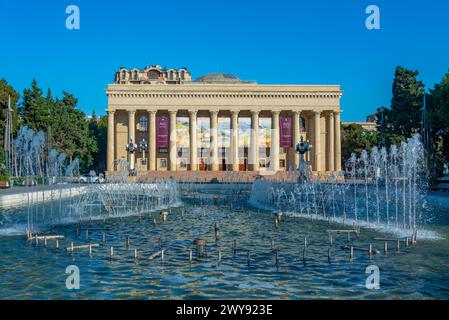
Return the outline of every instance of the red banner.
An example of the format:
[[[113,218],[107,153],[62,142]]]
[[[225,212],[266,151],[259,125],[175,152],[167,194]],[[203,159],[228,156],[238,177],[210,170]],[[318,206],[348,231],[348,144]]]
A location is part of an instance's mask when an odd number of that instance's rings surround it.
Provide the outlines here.
[[[283,147],[288,148],[293,146],[293,137],[292,122],[292,118],[290,117],[280,116],[279,121],[281,122],[279,123],[280,129],[280,147]]]
[[[169,117],[167,116],[158,116],[156,119],[156,144],[157,148],[168,148],[169,146]]]

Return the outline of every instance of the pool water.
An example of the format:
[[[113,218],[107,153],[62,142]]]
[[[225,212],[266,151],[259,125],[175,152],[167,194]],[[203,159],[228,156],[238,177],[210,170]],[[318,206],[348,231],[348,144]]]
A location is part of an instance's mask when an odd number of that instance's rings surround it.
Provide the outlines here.
[[[346,234],[334,235],[330,260],[328,256],[329,240],[327,230],[343,228],[326,222],[285,215],[285,221],[276,226],[273,213],[260,211],[245,205],[237,206],[207,204],[189,199],[184,207],[172,208],[166,222],[162,221],[159,211],[137,216],[85,222],[80,226],[106,230],[90,230],[87,240],[85,230],[79,231],[76,223],[53,226],[46,229],[45,234],[64,235],[65,239],[60,241],[60,248],[56,250],[54,241],[50,240],[46,249],[41,241],[38,245],[21,235],[0,235],[0,299],[412,299],[449,299],[449,228],[444,218],[429,227],[441,236],[440,240],[419,240],[415,246],[405,247],[402,243],[399,252],[391,241],[387,257],[383,252],[383,242],[373,242],[372,237],[385,237],[385,234],[363,228],[358,239],[354,234],[349,242]],[[80,289],[72,290],[66,289],[66,267],[76,265],[80,271]],[[380,270],[380,289],[366,289],[366,267],[376,265]],[[87,249],[76,250],[73,254],[64,250],[72,242],[76,245],[101,242],[106,233],[106,244],[94,249],[90,257]],[[347,245],[367,249],[370,243],[380,252],[369,259],[367,252],[355,250],[353,260],[349,259],[349,251],[340,248]],[[196,259],[195,239],[205,239],[207,257]],[[164,260],[159,256],[152,260],[148,257],[163,248]],[[215,240],[214,223],[220,225],[219,239]],[[114,246],[114,258],[109,257],[110,246]],[[189,263],[189,249],[193,249],[193,261]],[[307,236],[308,248],[304,255],[304,240]],[[137,249],[138,259],[134,260],[134,249]],[[217,262],[219,249],[221,253],[221,262]],[[234,239],[236,243],[235,255],[233,251]],[[131,244],[127,248],[127,236]]]

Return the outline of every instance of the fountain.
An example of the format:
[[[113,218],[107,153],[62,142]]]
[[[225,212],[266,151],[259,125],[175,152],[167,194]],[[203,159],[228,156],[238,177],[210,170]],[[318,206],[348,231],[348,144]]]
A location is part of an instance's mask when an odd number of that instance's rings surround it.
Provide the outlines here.
[[[299,183],[282,183],[263,180],[258,180],[254,182],[249,202],[253,205],[267,209],[289,211],[289,215],[300,216],[313,219],[328,219],[348,225],[355,225],[376,229],[381,229],[398,234],[409,235],[417,229],[421,229],[425,223],[426,202],[427,178],[425,170],[425,162],[422,143],[418,134],[402,143],[400,149],[393,145],[388,153],[385,147],[379,149],[374,146],[369,154],[365,149],[359,156],[352,154],[346,166],[345,179],[338,179],[334,174],[330,174],[327,180],[323,182],[318,179],[309,179],[304,173],[300,173]],[[301,167],[306,167],[303,155],[305,148],[301,146],[302,141],[297,145],[297,150],[302,152]],[[352,194],[352,200],[348,199],[348,194]],[[398,198],[402,194],[402,201]]]
[[[379,148],[352,155],[345,166],[345,172],[329,173],[327,179],[313,177],[303,155],[312,147],[301,139],[296,148],[301,158],[299,167],[291,169],[285,180],[259,179],[250,184],[235,172],[227,172],[224,182],[206,183],[198,174],[195,181],[156,180],[144,182],[129,176],[129,163],[123,159],[115,160],[119,172],[106,183],[94,183],[94,178],[82,185],[76,178],[79,174],[79,159],[67,163],[65,156],[52,149],[45,158],[41,147],[46,142],[26,128],[21,134],[23,153],[20,160],[22,173],[31,177],[41,174],[49,178],[49,186],[44,186],[52,194],[48,202],[39,201],[42,195],[27,187],[27,204],[0,214],[0,237],[5,243],[1,256],[5,264],[33,277],[4,277],[1,282],[5,295],[17,297],[39,297],[44,294],[52,298],[60,298],[60,265],[81,264],[92,274],[100,274],[102,285],[86,283],[90,297],[134,297],[142,291],[146,298],[150,289],[152,297],[237,297],[249,298],[284,297],[287,291],[291,298],[323,296],[332,288],[332,297],[348,297],[349,286],[356,298],[367,293],[358,284],[367,264],[379,264],[386,273],[393,262],[396,274],[408,274],[411,267],[418,272],[433,289],[432,296],[441,297],[441,281],[434,281],[433,269],[445,265],[445,247],[438,242],[431,250],[441,250],[431,257],[438,262],[430,265],[428,261],[429,242],[422,246],[416,244],[416,229],[421,239],[426,239],[424,226],[429,215],[424,197],[426,193],[426,176],[423,168],[422,145],[417,135],[398,147]],[[5,236],[4,230],[17,222],[29,230],[28,238]],[[396,277],[385,277],[385,298],[396,297],[398,290]],[[15,290],[19,286],[27,289],[31,278],[36,283],[48,278],[52,275],[49,286],[39,291]],[[404,297],[416,295],[415,278],[403,277],[400,289],[411,287]],[[277,292],[277,285],[285,274],[290,278]],[[411,249],[415,255],[405,263],[400,263]],[[40,275],[26,269],[38,263]],[[42,173],[34,160],[39,157],[41,161]],[[211,284],[196,279],[212,278]],[[226,291],[216,281],[226,284]],[[391,233],[399,237],[389,237],[384,234]],[[351,226],[339,229],[338,224]],[[63,197],[63,188],[69,196]],[[143,269],[149,272],[134,272]]]
[[[128,183],[129,169],[128,161],[118,159],[117,164],[120,168],[120,176],[118,180],[113,177],[111,183],[105,184],[93,183],[93,179],[85,186],[81,186],[77,178],[80,174],[80,163],[77,157],[66,166],[66,155],[50,148],[47,155],[44,147],[46,143],[45,134],[41,131],[36,132],[27,126],[21,126],[14,144],[16,157],[11,175],[28,187],[23,190],[26,201],[13,218],[6,218],[14,221],[14,229],[25,228],[28,233],[38,232],[52,225],[70,223],[88,220],[137,215],[152,211],[166,209],[180,204],[177,187],[175,180],[157,181],[150,183]],[[33,188],[38,181],[45,182],[45,177],[49,186],[41,191]],[[22,211],[26,217],[26,222],[22,220]],[[91,172],[91,176],[96,176],[95,172]]]

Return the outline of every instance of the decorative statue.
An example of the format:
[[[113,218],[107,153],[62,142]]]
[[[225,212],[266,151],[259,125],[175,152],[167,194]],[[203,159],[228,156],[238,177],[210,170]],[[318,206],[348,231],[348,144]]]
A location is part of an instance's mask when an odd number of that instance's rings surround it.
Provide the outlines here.
[[[130,153],[133,154],[137,148],[137,145],[134,143],[133,142],[131,138],[130,140],[130,144],[129,142],[126,146],[126,150]]]
[[[299,153],[300,157],[300,167],[299,165],[300,174],[298,178],[298,183],[302,183],[309,180],[309,176],[306,172],[307,168],[307,162],[304,157],[304,154],[312,149],[312,145],[307,142],[303,142],[303,138],[301,135],[300,141],[296,146],[296,152]]]
[[[126,146],[126,150],[131,154],[132,154],[136,151],[137,147],[138,146],[134,143],[133,142],[131,138],[130,141]],[[130,169],[129,171],[131,176],[134,175],[135,175],[135,169],[131,169],[131,162],[130,165]]]

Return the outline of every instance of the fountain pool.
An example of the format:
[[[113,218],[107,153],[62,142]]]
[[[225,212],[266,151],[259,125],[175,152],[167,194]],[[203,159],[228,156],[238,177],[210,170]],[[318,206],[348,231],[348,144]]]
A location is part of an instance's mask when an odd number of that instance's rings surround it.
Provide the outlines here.
[[[0,208],[0,299],[421,299],[449,299],[449,206],[446,195],[431,196],[427,191],[424,153],[419,137],[415,137],[390,150],[373,148],[370,154],[353,155],[347,164],[345,175],[329,176],[326,181],[308,176],[308,170],[300,169],[299,182],[260,179],[252,183],[234,181],[230,183],[177,183],[173,180],[129,184],[126,161],[119,161],[121,176],[107,184],[61,185],[63,176],[76,176],[78,161],[72,162],[63,173],[65,156],[52,152],[48,160],[50,185],[38,193],[38,187],[22,187],[14,197],[18,204]],[[42,169],[33,162],[41,152],[42,137],[25,128],[19,138],[25,141],[19,168],[27,176],[33,176]],[[80,289],[69,290],[66,286],[68,266],[77,266],[80,272]],[[380,272],[378,289],[368,289],[366,282],[374,265]],[[417,233],[417,243],[412,242]]]
[[[20,234],[5,231],[11,222],[7,219],[13,212],[19,221],[26,222],[26,211],[2,212],[1,218],[0,277],[0,299],[269,299],[406,299],[449,298],[449,274],[448,270],[449,234],[448,212],[440,207],[433,208],[439,217],[426,227],[439,234],[439,239],[418,240],[417,245],[406,247],[402,243],[398,252],[394,243],[390,244],[388,255],[383,255],[383,242],[373,242],[372,238],[386,236],[382,231],[362,228],[359,238],[352,236],[350,241],[343,235],[334,235],[330,260],[328,256],[329,243],[327,229],[341,228],[341,225],[324,220],[286,215],[285,221],[275,225],[273,212],[260,210],[247,205],[250,190],[226,188],[219,195],[214,185],[214,197],[207,197],[207,187],[182,195],[183,204],[169,209],[167,221],[163,222],[159,209],[131,216],[117,216],[106,219],[85,219],[80,223],[57,223],[45,227],[40,233],[64,235],[57,250],[53,241],[44,248],[42,241],[37,245]],[[374,264],[380,268],[380,290],[369,290],[365,287],[366,267]],[[74,264],[80,268],[80,290],[70,290],[65,287],[66,267]],[[72,253],[63,250],[72,242],[76,244],[102,243],[104,232],[106,243],[94,249],[90,257],[87,250],[76,250]],[[347,245],[366,249],[370,242],[379,252],[370,259],[366,252],[354,251],[353,260],[349,261],[349,252],[340,248]],[[205,239],[207,257],[195,259],[195,239]],[[158,257],[150,261],[149,256],[164,248],[164,260]],[[216,242],[214,229],[216,222],[220,229],[220,236]],[[307,237],[308,247],[304,257],[304,237]],[[189,249],[193,249],[193,261],[189,264]],[[111,260],[109,253],[110,246],[114,246],[114,255]],[[137,249],[138,258],[134,260],[134,249]],[[83,228],[91,228],[87,235]],[[46,209],[53,204],[45,202]],[[60,206],[56,200],[54,210]],[[219,250],[222,258],[218,263]],[[234,240],[237,246],[234,255]]]

